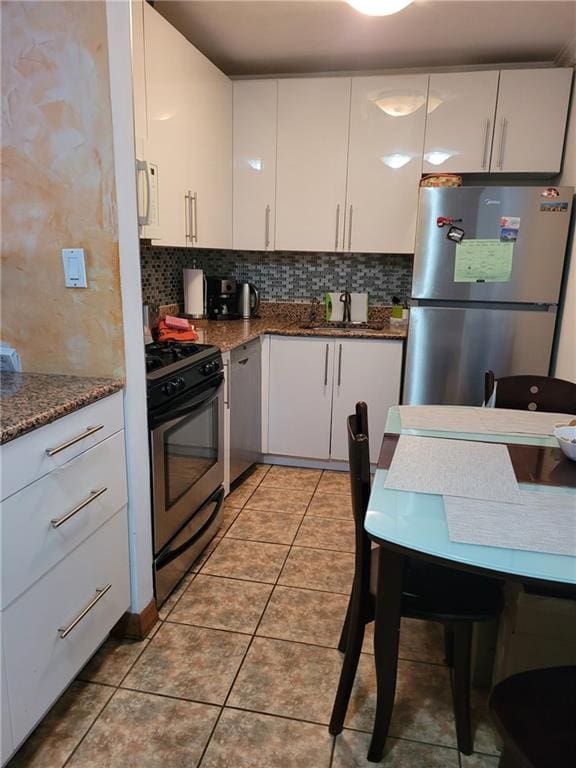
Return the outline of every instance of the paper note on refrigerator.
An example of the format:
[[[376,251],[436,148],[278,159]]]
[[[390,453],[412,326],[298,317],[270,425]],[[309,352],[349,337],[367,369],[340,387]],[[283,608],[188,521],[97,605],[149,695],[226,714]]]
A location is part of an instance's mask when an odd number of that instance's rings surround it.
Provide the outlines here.
[[[469,239],[457,244],[455,255],[454,282],[509,282],[511,277],[514,243],[490,239]]]

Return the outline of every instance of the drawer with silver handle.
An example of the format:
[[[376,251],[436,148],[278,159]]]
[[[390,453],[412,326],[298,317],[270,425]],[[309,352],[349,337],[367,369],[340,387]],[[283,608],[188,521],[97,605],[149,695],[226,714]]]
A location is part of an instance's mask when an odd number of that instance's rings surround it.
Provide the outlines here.
[[[2,542],[1,576],[2,584],[0,607],[5,608],[26,589],[89,536],[127,502],[124,438],[124,432],[120,431],[3,501],[0,519],[0,534]]]
[[[125,506],[31,588],[10,605],[2,614],[3,643],[6,663],[6,679],[11,711],[15,746],[23,740],[92,655],[130,604],[128,553],[127,515]]]
[[[117,392],[58,419],[44,426],[0,446],[0,454],[3,468],[2,477],[1,498],[4,499],[74,458],[123,428],[123,392]]]

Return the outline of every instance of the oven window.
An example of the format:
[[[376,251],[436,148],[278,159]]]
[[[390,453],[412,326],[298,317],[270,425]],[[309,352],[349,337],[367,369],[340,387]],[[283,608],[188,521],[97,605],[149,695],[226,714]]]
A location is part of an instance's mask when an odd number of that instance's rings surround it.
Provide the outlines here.
[[[164,433],[165,505],[167,510],[192,487],[218,461],[218,400],[214,399],[210,404],[185,417],[173,427]]]

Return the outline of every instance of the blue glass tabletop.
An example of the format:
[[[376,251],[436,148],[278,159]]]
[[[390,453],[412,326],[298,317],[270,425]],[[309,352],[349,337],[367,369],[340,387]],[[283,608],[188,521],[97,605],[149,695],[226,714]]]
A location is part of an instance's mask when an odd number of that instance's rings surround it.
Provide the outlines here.
[[[452,542],[449,538],[442,497],[437,495],[391,490],[384,488],[387,470],[376,469],[364,527],[370,536],[420,553],[484,570],[559,583],[576,584],[576,558],[564,555],[556,555],[538,552]],[[497,435],[437,432],[420,430],[405,430],[401,429],[400,412],[396,406],[389,410],[386,428],[387,433],[411,434],[474,440],[483,440],[553,447],[557,446],[556,438],[519,435]],[[520,488],[533,492],[562,493],[572,495],[576,506],[576,493],[575,489],[520,483]]]

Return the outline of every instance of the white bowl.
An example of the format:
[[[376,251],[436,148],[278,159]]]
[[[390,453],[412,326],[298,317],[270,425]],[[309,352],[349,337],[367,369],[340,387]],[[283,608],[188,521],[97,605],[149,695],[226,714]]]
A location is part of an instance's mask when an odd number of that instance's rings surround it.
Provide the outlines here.
[[[573,461],[576,461],[576,426],[560,425],[561,424],[555,426],[554,433],[563,452],[567,457]]]

